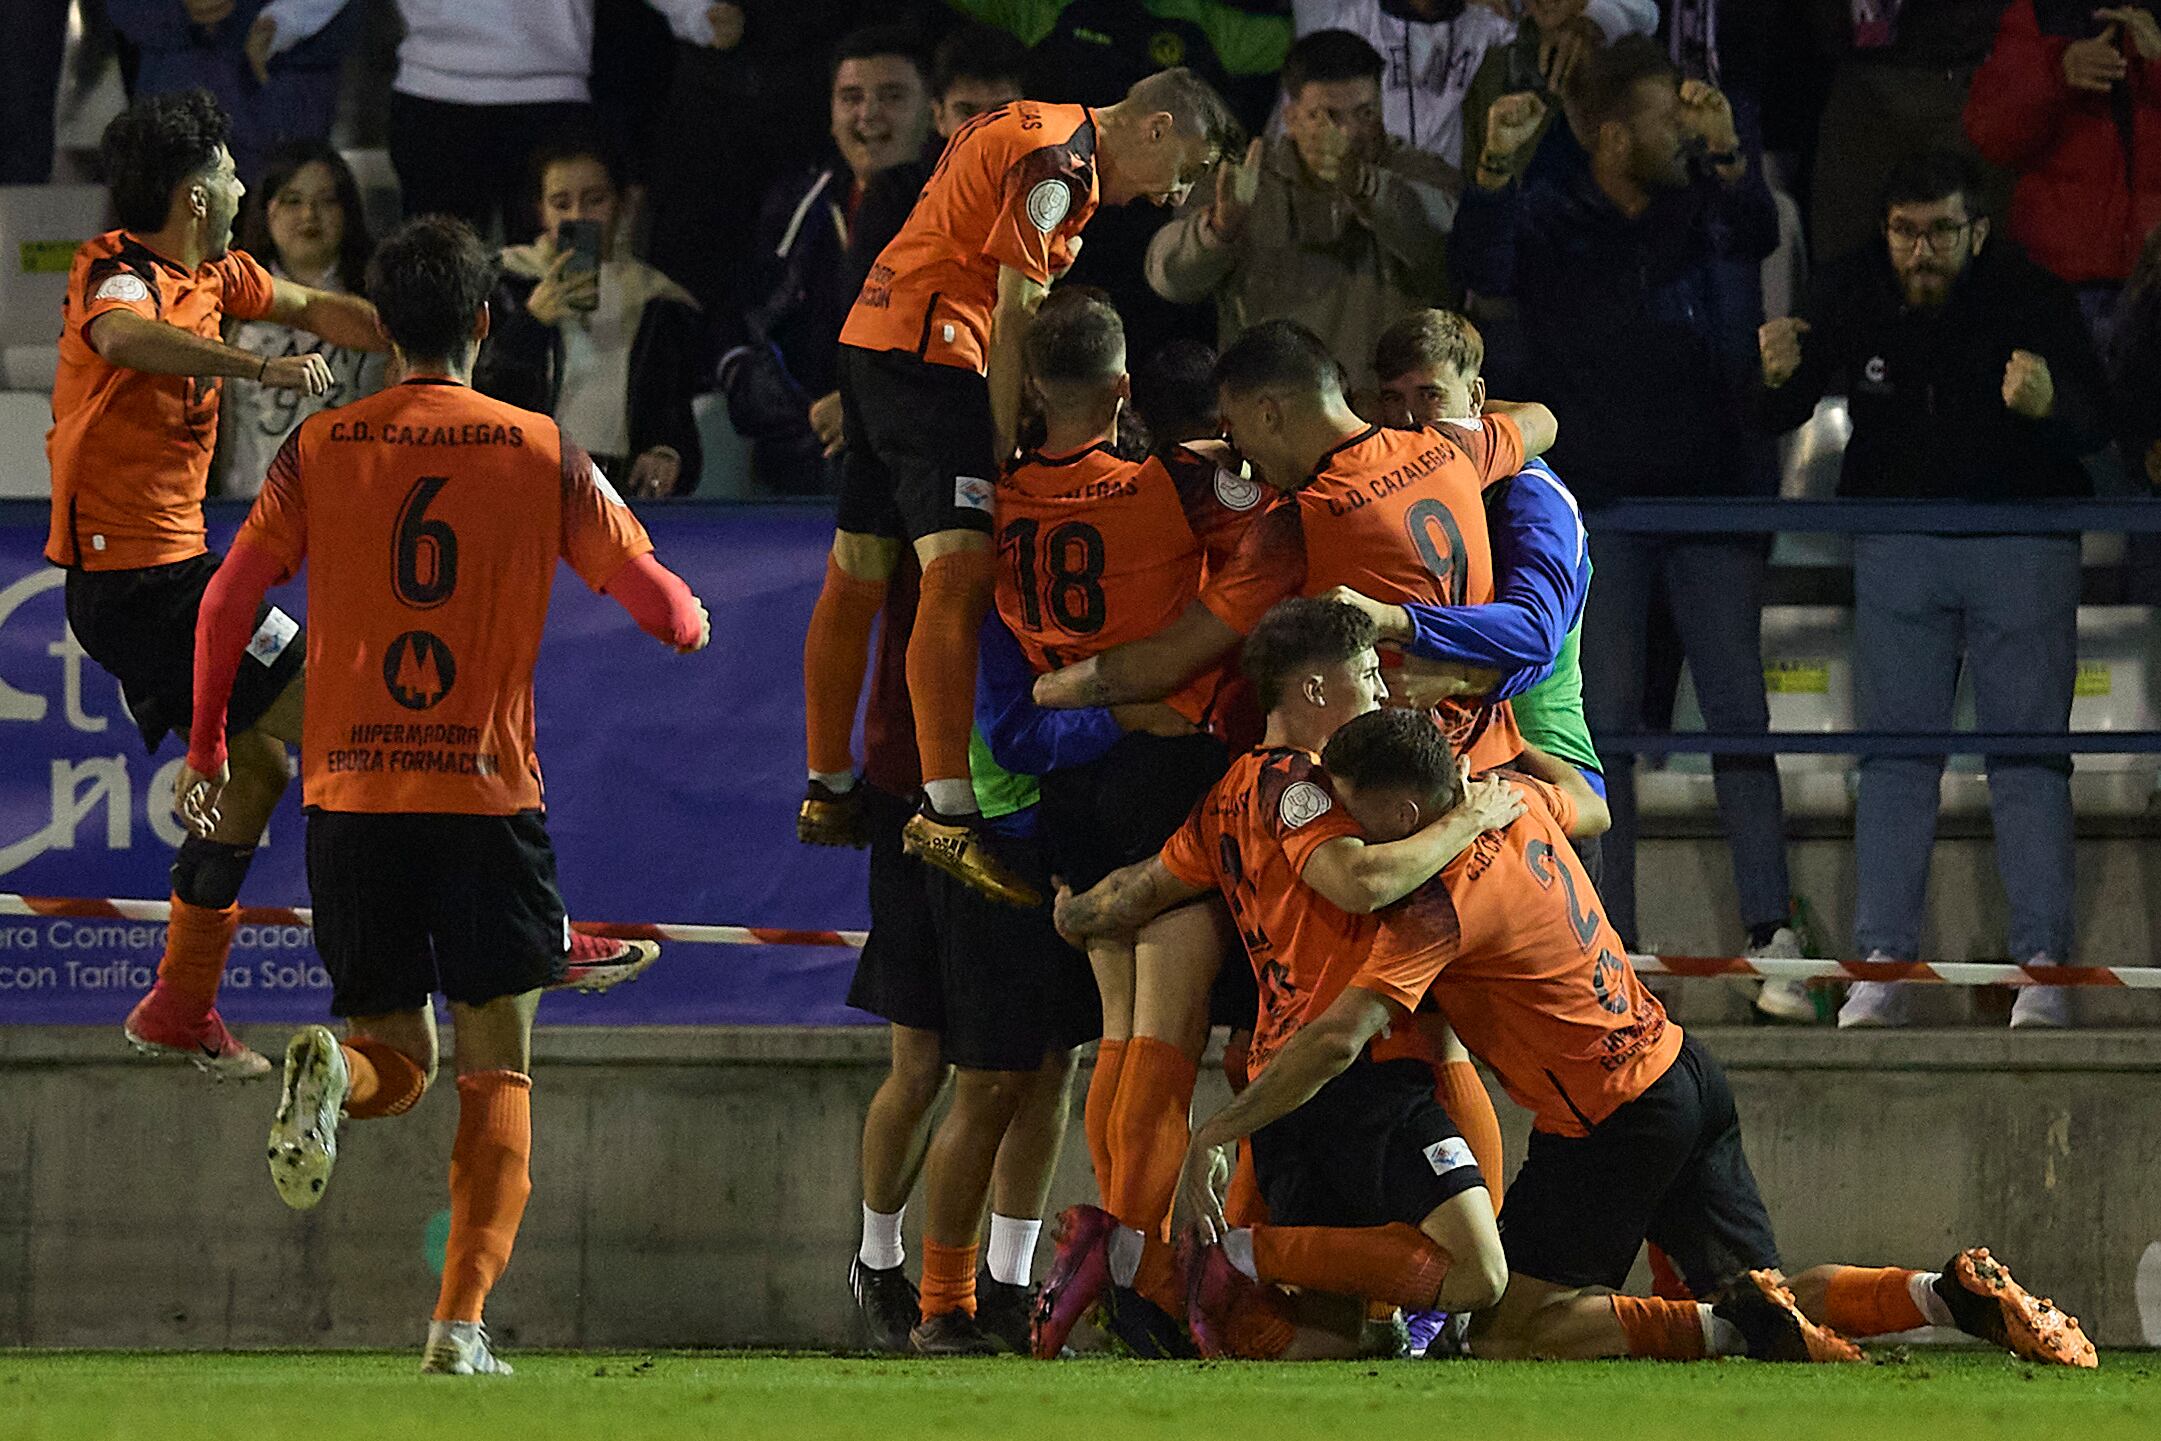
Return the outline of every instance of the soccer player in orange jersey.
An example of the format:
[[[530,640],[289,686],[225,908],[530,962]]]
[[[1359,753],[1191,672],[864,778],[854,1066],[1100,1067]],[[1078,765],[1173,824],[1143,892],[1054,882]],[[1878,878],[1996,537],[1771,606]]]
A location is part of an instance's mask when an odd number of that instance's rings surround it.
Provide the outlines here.
[[[1273,511],[1249,542],[1264,549],[1282,595],[1319,595],[1341,585],[1383,601],[1477,606],[1493,599],[1493,569],[1481,493],[1551,445],[1554,419],[1543,405],[1489,401],[1478,421],[1402,432],[1368,424],[1351,409],[1342,389],[1342,369],[1315,335],[1293,322],[1278,320],[1252,329],[1224,353],[1216,369],[1223,415],[1232,444],[1263,483],[1295,498],[1296,504]],[[1102,705],[1157,698],[1200,659],[1227,653],[1239,636],[1216,617],[1189,611],[1178,626],[1044,678],[1036,694],[1045,706]],[[1435,707],[1435,716],[1481,769],[1508,762],[1523,749],[1507,704],[1448,698]]]
[[[1342,989],[1372,946],[1375,909],[1393,902],[1469,841],[1490,817],[1475,809],[1393,846],[1367,846],[1332,804],[1316,755],[1336,728],[1385,699],[1372,621],[1353,607],[1323,600],[1292,600],[1272,608],[1255,629],[1242,661],[1268,712],[1262,746],[1237,760],[1158,855],[1120,869],[1082,896],[1060,895],[1059,928],[1078,944],[1133,931],[1172,907],[1220,890],[1258,981],[1260,998],[1248,1074],[1262,1075],[1320,998]],[[1398,1265],[1405,1289],[1383,1286],[1369,1293],[1430,1308],[1445,1264],[1434,1259],[1431,1245],[1449,1245],[1458,1258],[1484,1254],[1492,1265],[1466,1267],[1447,1296],[1459,1305],[1473,1303],[1480,1274],[1500,1274],[1492,1211],[1480,1170],[1436,1096],[1427,1049],[1406,1039],[1383,1057],[1410,1061],[1382,1072],[1379,1087],[1360,1090],[1365,1075],[1342,1088],[1346,1113],[1379,1115],[1378,1101],[1394,1097],[1385,1122],[1350,1126],[1370,1150],[1335,1162],[1380,1186],[1388,1137],[1409,1145],[1427,1179],[1384,1196],[1362,1195],[1357,1209],[1339,1213],[1338,1224],[1360,1226],[1376,1207],[1406,1212],[1372,1224],[1402,1221],[1410,1231],[1441,1209],[1440,1243],[1410,1235],[1339,1237],[1328,1264],[1347,1268],[1334,1290],[1355,1291],[1372,1277],[1353,1257],[1380,1246],[1380,1265]],[[1150,1220],[1080,1206],[1066,1213],[1059,1252],[1039,1306],[1037,1355],[1051,1355],[1073,1322],[1114,1285],[1131,1285],[1151,1264],[1175,1272]],[[1286,1189],[1272,1195],[1259,1146],[1254,1156],[1264,1200],[1296,1217],[1301,1203]],[[1484,1115],[1483,1135],[1498,1138],[1483,1088],[1463,1074]],[[1450,1158],[1446,1168],[1421,1158],[1436,1145]],[[1130,1076],[1120,1086],[1119,1104],[1129,1104]],[[1182,1142],[1186,1122],[1182,1110],[1173,1123]]]
[[[846,462],[834,546],[804,645],[808,786],[797,833],[811,844],[861,844],[850,739],[872,628],[901,543],[911,543],[922,566],[917,621],[909,644],[908,679],[926,793],[923,811],[908,823],[908,843],[925,861],[1000,899],[1031,904],[1034,891],[1000,862],[980,833],[968,765],[978,631],[992,599],[991,509],[994,477],[1016,446],[1026,333],[1051,281],[1072,263],[1082,229],[1100,202],[1176,204],[1236,138],[1236,123],[1218,95],[1188,72],[1177,68],[1146,77],[1120,102],[1103,110],[1022,100],[978,116],[954,136],[900,233],[882,251],[842,328],[840,370]]]
[[[220,341],[222,321],[267,318],[357,350],[383,348],[368,303],[275,278],[230,242],[242,190],[227,145],[229,121],[205,91],[143,99],[108,124],[101,147],[120,228],[89,241],[75,255],[64,311],[48,448],[53,494],[46,558],[65,569],[70,629],[92,659],[114,677],[149,749],[189,724],[189,660],[198,604],[219,562],[207,552],[202,504],[217,431],[221,377],[246,376],[272,388],[321,395],[331,379],[319,354],[267,359]],[[267,1075],[270,1063],[230,1035],[214,1005],[237,920],[236,899],[266,822],[287,781],[286,745],[298,741],[302,653],[297,622],[265,607],[231,708],[233,778],[223,820],[213,833],[183,839],[172,866],[172,914],[156,986],[129,1014],[125,1035],[139,1051],[185,1058],[218,1080]]]
[[[550,419],[482,396],[470,388],[496,262],[463,222],[428,217],[406,224],[378,250],[369,287],[394,350],[400,385],[303,422],[280,451],[246,523],[204,597],[195,641],[193,721],[180,809],[198,835],[214,828],[228,778],[225,720],[255,612],[266,589],[308,565],[310,689],[302,728],[308,871],[318,949],[333,982],[332,1012],[349,1020],[348,1041],[317,1025],[292,1038],[268,1150],[271,1176],[286,1204],[303,1210],[319,1203],[336,1159],[339,1121],[403,1114],[422,1098],[438,1066],[432,994],[442,991],[454,1014],[459,1123],[450,1166],[451,1220],[446,1263],[421,1369],[442,1374],[504,1373],[481,1327],[483,1302],[508,1261],[530,1189],[530,1030],[538,995],[564,964],[570,937],[543,815],[532,684],[557,559],[622,605],[647,632],[683,654],[704,648],[710,633],[703,605],[655,559],[645,531],[598,468]]]
[[[1784,1281],[1769,1219],[1748,1164],[1732,1095],[1716,1059],[1672,1021],[1635,974],[1568,840],[1590,788],[1563,763],[1539,761],[1536,775],[1505,775],[1523,813],[1502,829],[1483,835],[1381,920],[1369,967],[1427,995],[1533,1119],[1531,1145],[1506,1197],[1507,1287],[1497,1306],[1471,1325],[1470,1352],[1489,1357],[1635,1356],[1680,1359],[1732,1353],[1785,1361],[1857,1361],[1860,1352],[1830,1327],[1862,1335],[1953,1324],[2035,1361],[2092,1366],[2095,1354],[2073,1318],[2026,1293],[1985,1249],[1962,1251],[1939,1273],[1829,1266]],[[1377,843],[1424,833],[1462,807],[1461,765],[1434,728],[1401,711],[1365,716],[1338,729],[1322,755],[1337,797],[1365,836]],[[1353,985],[1301,1037],[1332,1034],[1342,1047],[1383,1032],[1393,1014],[1384,997]],[[1616,1294],[1646,1239],[1672,1257],[1698,1300],[1646,1299]],[[1212,1253],[1197,1269],[1210,1311],[1235,1312],[1243,1268],[1235,1255]],[[1242,1123],[1276,1109],[1253,1100],[1258,1083],[1231,1109]],[[1196,1136],[1196,1152],[1243,1129],[1211,1122]]]

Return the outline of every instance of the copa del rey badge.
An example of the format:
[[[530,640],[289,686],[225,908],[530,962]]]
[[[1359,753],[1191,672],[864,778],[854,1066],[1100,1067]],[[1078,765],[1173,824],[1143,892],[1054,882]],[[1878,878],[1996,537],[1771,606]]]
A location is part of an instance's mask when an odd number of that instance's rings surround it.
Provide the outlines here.
[[[1048,235],[1063,221],[1071,207],[1071,192],[1062,180],[1051,178],[1037,182],[1029,191],[1025,199],[1025,207],[1029,220],[1041,232]]]
[[[1279,802],[1279,816],[1286,827],[1293,829],[1301,827],[1327,812],[1333,806],[1329,793],[1312,781],[1300,780],[1285,788]]]
[[[1262,493],[1261,485],[1246,475],[1219,466],[1216,472],[1214,486],[1219,502],[1230,510],[1243,512],[1250,509],[1260,501]]]

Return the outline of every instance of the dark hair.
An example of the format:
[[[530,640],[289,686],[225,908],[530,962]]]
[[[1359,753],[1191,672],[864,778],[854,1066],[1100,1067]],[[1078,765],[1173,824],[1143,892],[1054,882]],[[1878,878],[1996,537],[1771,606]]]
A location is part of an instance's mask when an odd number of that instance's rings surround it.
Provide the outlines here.
[[[1125,370],[1125,332],[1121,317],[1106,295],[1089,287],[1059,288],[1041,306],[1023,345],[1028,374],[1040,384],[1090,384],[1113,380]]]
[[[861,60],[891,56],[905,60],[915,68],[927,94],[933,93],[930,67],[925,58],[920,35],[913,26],[904,24],[863,26],[842,36],[835,46],[828,71],[828,92],[842,65],[851,60]]]
[[[1565,105],[1574,129],[1590,144],[1605,123],[1630,119],[1636,106],[1636,89],[1643,81],[1655,79],[1678,85],[1679,75],[1666,51],[1648,36],[1630,35],[1592,52],[1575,68],[1566,86]]]
[[[1400,788],[1410,791],[1427,818],[1438,817],[1460,801],[1460,769],[1448,741],[1427,711],[1385,708],[1355,718],[1339,728],[1324,747],[1322,761],[1331,778],[1355,789]]]
[[[219,149],[229,143],[231,121],[207,89],[198,88],[138,100],[107,123],[99,146],[114,208],[122,228],[140,233],[162,229],[170,212],[175,188],[215,167]]]
[[[940,40],[933,53],[931,68],[931,96],[941,101],[953,86],[966,80],[988,84],[1007,80],[1021,88],[1028,68],[1028,50],[1012,33],[998,26],[973,21],[962,24]]]
[[[347,291],[358,295],[365,287],[367,265],[372,248],[359,185],[351,168],[335,148],[320,140],[301,139],[283,142],[269,154],[260,182],[250,189],[243,206],[238,228],[240,248],[261,261],[283,263],[268,224],[268,209],[277,196],[308,164],[323,164],[332,176],[337,202],[343,214],[343,234],[336,269],[339,284]]]
[[[2151,399],[2141,393],[2133,372],[2161,349],[2161,225],[2149,232],[2117,303],[2106,362],[2120,411],[2135,405],[2144,411]],[[2142,455],[2129,455],[2125,458],[2137,468],[2144,468]]]
[[[1288,50],[1279,76],[1283,94],[1295,100],[1308,83],[1365,79],[1380,80],[1386,67],[1382,56],[1362,37],[1348,30],[1328,29],[1311,32],[1295,41]]]
[[[1215,385],[1238,396],[1264,389],[1283,389],[1324,394],[1331,388],[1343,389],[1343,370],[1319,337],[1302,325],[1286,318],[1263,323],[1247,331],[1220,356],[1215,369]]]
[[[1245,131],[1232,110],[1208,82],[1182,66],[1145,76],[1130,88],[1125,99],[1143,110],[1168,112],[1180,128],[1205,138],[1212,154],[1219,158],[1239,152],[1245,144]]]
[[[1886,214],[1895,206],[1936,203],[1956,195],[1965,197],[1969,211],[1977,211],[1983,197],[1983,179],[1977,164],[1964,151],[1942,146],[1908,153],[1893,166],[1882,189],[1882,211]]]
[[[1404,316],[1386,328],[1376,342],[1374,362],[1376,377],[1385,381],[1420,370],[1447,371],[1475,379],[1482,368],[1485,350],[1481,334],[1467,317],[1445,309],[1423,309]]]
[[[497,258],[464,220],[436,215],[407,220],[383,241],[369,265],[367,290],[392,341],[409,360],[439,361],[458,357],[471,336],[474,316],[488,300],[497,279]]]
[[[589,160],[599,164],[618,193],[623,190],[625,173],[620,157],[599,131],[588,125],[574,123],[549,132],[534,149],[529,157],[527,178],[536,227],[540,222],[547,170],[554,166],[580,160]]]
[[[1374,621],[1362,610],[1340,602],[1308,598],[1295,598],[1278,603],[1263,616],[1244,644],[1240,669],[1255,686],[1263,711],[1271,711],[1284,701],[1284,689],[1296,673],[1313,666],[1346,663],[1377,644],[1378,634]]]
[[[1196,439],[1214,438],[1221,430],[1214,379],[1216,352],[1204,342],[1184,337],[1160,347],[1133,372],[1132,408],[1158,449]]]

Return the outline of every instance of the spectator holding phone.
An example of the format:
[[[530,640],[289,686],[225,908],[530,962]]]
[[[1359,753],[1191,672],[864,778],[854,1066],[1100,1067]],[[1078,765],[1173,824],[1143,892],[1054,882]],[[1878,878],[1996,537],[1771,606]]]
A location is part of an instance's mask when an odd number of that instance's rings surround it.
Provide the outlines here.
[[[532,164],[538,200],[539,238],[531,244],[507,247],[502,254],[503,275],[491,303],[492,329],[479,357],[474,384],[487,395],[554,416],[629,494],[650,497],[689,493],[698,484],[702,455],[690,402],[706,366],[702,313],[695,299],[660,271],[624,253],[617,231],[621,207],[620,174],[604,147],[585,134],[567,134],[541,147]]]
[[[372,246],[354,173],[336,150],[321,141],[294,141],[271,152],[260,184],[248,193],[238,225],[239,247],[268,267],[273,276],[332,293],[360,294]],[[263,320],[228,322],[226,342],[269,360],[316,353],[329,365],[330,385],[322,394],[269,387],[245,377],[225,381],[212,480],[218,494],[247,497],[258,493],[270,464],[289,433],[309,415],[372,394],[384,384],[387,356],[341,347],[310,332]]]

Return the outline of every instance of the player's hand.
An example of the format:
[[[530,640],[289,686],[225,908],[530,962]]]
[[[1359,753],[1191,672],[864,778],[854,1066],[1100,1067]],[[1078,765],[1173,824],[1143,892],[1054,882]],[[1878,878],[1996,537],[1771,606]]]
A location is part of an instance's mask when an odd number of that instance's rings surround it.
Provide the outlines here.
[[[699,633],[696,640],[688,645],[674,647],[675,653],[682,655],[693,654],[703,650],[711,643],[711,624],[709,611],[702,600],[695,600],[699,616]]]
[[[1796,317],[1788,316],[1774,319],[1759,327],[1758,335],[1762,380],[1767,387],[1775,389],[1787,383],[1799,369],[1803,358],[1802,338],[1811,328],[1807,322]]]
[[[1469,774],[1468,763],[1463,763],[1463,805],[1467,819],[1477,824],[1482,832],[1503,830],[1525,812],[1526,806],[1519,791],[1491,774],[1473,779]]]
[[[712,36],[708,47],[718,51],[731,50],[741,43],[745,28],[745,13],[741,5],[733,3],[714,3],[707,8],[706,17]]]
[[[1479,163],[1480,170],[1513,177],[1528,158],[1527,152],[1533,146],[1548,113],[1547,103],[1534,92],[1525,91],[1500,96],[1489,106],[1485,139]]]
[[[1215,1185],[1221,1147],[1208,1143],[1204,1133],[1195,1136],[1184,1161],[1175,1195],[1171,1220],[1173,1238],[1190,1230],[1197,1231],[1204,1242],[1219,1242],[1229,1230]]]
[[[1140,702],[1111,707],[1111,714],[1125,732],[1164,737],[1176,737],[1196,734],[1197,728],[1171,706],[1162,702]]]
[[[2148,61],[2161,60],[2161,26],[2152,12],[2138,5],[2126,5],[2121,7],[2100,9],[2094,12],[2094,18],[2120,25],[2142,59]]]
[[[269,65],[278,32],[275,16],[262,12],[252,24],[244,41],[244,55],[249,68],[259,84],[267,85],[269,81]]]
[[[1351,136],[1324,113],[1310,122],[1310,138],[1300,151],[1308,168],[1323,185],[1337,186],[1342,181],[1352,147]]]
[[[2121,51],[2118,25],[2111,23],[2097,36],[2072,42],[2066,46],[2060,61],[2060,69],[2067,86],[2074,91],[2105,94],[2128,74],[2128,63]]]
[[[1053,905],[1053,924],[1060,937],[1075,950],[1086,952],[1088,938],[1072,926],[1072,915],[1076,898],[1070,887],[1062,877],[1053,877],[1054,890]]]
[[[1538,59],[1539,72],[1551,92],[1560,93],[1578,63],[1606,42],[1603,32],[1583,18],[1587,0],[1525,0],[1524,9],[1539,27],[1541,37]]]
[[[1681,107],[1680,116],[1683,129],[1700,141],[1707,151],[1717,154],[1727,154],[1738,150],[1739,142],[1733,111],[1729,100],[1720,90],[1704,81],[1691,79],[1682,82],[1679,93]]]
[[[2014,350],[2006,367],[2002,390],[2005,406],[2014,413],[2033,420],[2046,419],[2053,411],[2055,396],[2052,377],[2045,359],[2029,350]]]
[[[645,498],[673,495],[681,478],[682,462],[680,453],[671,447],[659,446],[648,449],[634,458],[625,486],[633,496]]]
[[[1401,666],[1387,672],[1388,694],[1382,702],[1389,707],[1428,710],[1447,701],[1486,694],[1498,680],[1496,673],[1407,655]]]
[[[321,396],[329,391],[333,379],[328,362],[319,352],[308,353],[271,359],[261,370],[259,383],[267,389],[301,392],[311,396]]]
[[[566,278],[564,270],[575,251],[559,249],[528,297],[526,309],[535,320],[550,327],[558,326],[570,310],[590,311],[598,304],[598,272],[588,272]],[[554,242],[551,237],[545,244],[553,246]]]
[[[1206,225],[1225,241],[1233,240],[1240,234],[1258,194],[1265,146],[1263,139],[1255,138],[1249,144],[1242,159],[1234,163],[1227,156],[1216,165],[1214,197]]]
[[[236,7],[235,0],[183,0],[184,7],[192,24],[203,27],[214,26],[231,15]]]
[[[821,397],[812,403],[809,410],[809,424],[824,448],[822,453],[828,458],[836,456],[845,448],[842,408],[840,394],[837,390]]]
[[[1321,598],[1355,607],[1373,620],[1381,640],[1402,643],[1410,640],[1415,632],[1405,607],[1375,600],[1350,587],[1338,585],[1326,592]]]
[[[176,782],[174,802],[175,809],[189,829],[198,837],[209,838],[222,818],[217,804],[230,776],[229,764],[221,763],[214,775],[200,773],[184,763]]]

